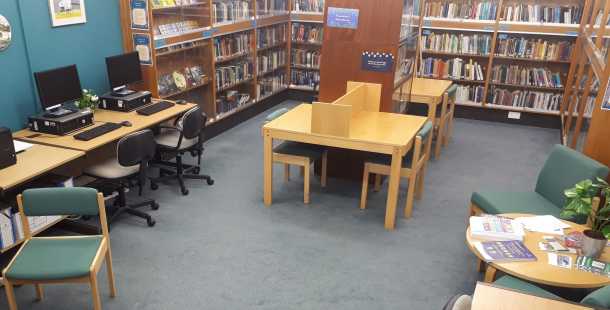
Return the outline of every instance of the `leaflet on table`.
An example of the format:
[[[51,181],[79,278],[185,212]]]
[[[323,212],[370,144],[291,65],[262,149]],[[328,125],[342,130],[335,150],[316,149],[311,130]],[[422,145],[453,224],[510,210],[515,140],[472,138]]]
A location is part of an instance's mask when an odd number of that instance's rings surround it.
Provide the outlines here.
[[[493,241],[475,242],[473,245],[483,257],[486,262],[506,262],[529,261],[536,261],[537,259],[535,255],[528,249],[522,241],[514,240],[509,241]]]
[[[589,257],[581,256],[577,257],[575,265],[577,269],[590,272],[597,274],[606,276],[610,278],[610,264]]]
[[[550,234],[563,235],[563,229],[571,227],[563,222],[552,215],[545,215],[543,216],[521,217],[515,219],[516,222],[521,223],[526,230],[530,231],[543,233]]]
[[[32,144],[16,140],[13,140],[15,151],[17,153],[23,152],[24,151],[32,147],[33,146]]]
[[[470,229],[471,237],[486,240],[523,240],[525,233],[522,226],[513,220],[512,219],[494,216],[481,216],[483,217],[472,216],[469,221],[470,223]]]
[[[551,265],[563,268],[570,269],[571,269],[572,263],[572,257],[566,255],[562,255],[553,253],[548,253],[548,263]]]

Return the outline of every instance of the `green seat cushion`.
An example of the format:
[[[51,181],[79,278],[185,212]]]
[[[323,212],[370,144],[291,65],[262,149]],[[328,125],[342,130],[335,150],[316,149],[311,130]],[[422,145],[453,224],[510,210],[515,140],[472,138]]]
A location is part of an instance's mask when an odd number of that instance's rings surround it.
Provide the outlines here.
[[[289,142],[284,142],[274,148],[273,151],[275,153],[303,157],[307,157],[313,160],[316,160],[322,157],[324,150],[324,148],[320,146],[303,143],[288,141]]]
[[[370,163],[378,164],[382,165],[391,166],[391,162],[392,158],[391,156],[386,154],[372,153],[366,161]],[[408,168],[412,166],[413,153],[414,152],[410,151],[403,157],[402,164],[402,168]]]
[[[595,291],[586,296],[581,302],[582,303],[591,306],[595,307],[610,308],[610,286],[606,286]]]
[[[524,213],[538,215],[552,215],[558,217],[561,211],[562,210],[536,192],[474,192],[471,198],[471,202],[475,204],[486,213],[491,214],[514,213]]]
[[[89,275],[89,270],[95,256],[102,242],[102,236],[83,236],[85,237],[61,238],[56,239],[44,238],[34,238],[27,242],[9,269],[6,274],[7,278],[18,280],[55,280],[81,277]]]
[[[511,276],[505,275],[493,282],[498,286],[507,288],[546,298],[557,299],[563,299],[556,295],[528,282],[519,279]]]

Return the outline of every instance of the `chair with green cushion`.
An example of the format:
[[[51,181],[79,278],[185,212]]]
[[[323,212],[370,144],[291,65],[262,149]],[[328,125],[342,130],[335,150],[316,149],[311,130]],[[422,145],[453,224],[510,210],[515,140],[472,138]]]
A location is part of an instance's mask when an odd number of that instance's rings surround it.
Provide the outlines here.
[[[448,98],[447,111],[446,115],[447,119],[445,122],[445,126],[442,143],[443,147],[446,147],[452,135],[456,101],[456,97],[458,85],[454,84],[445,92]]]
[[[433,122],[427,121],[417,134],[413,148],[403,157],[402,166],[400,174],[401,178],[409,178],[409,184],[405,209],[404,214],[406,218],[410,218],[412,211],[414,199],[421,199],[427,163],[430,157],[432,140]],[[368,191],[369,181],[369,174],[376,174],[375,186],[377,191],[380,183],[380,175],[384,175],[389,176],[391,169],[391,156],[383,154],[373,154],[365,163],[362,185],[362,190],[360,208],[365,210]]]
[[[89,283],[92,291],[94,309],[101,310],[101,304],[98,287],[97,274],[105,260],[111,297],[116,297],[109,236],[103,196],[94,189],[88,188],[46,188],[27,190],[17,197],[20,215],[24,230],[25,241],[13,259],[3,271],[3,280],[10,310],[16,310],[17,306],[13,288],[16,285],[22,285],[33,284],[36,289],[37,300],[41,301],[43,297],[42,284],[71,283]],[[99,216],[102,234],[89,236],[32,237],[27,216],[56,216],[63,215]]]
[[[556,145],[551,152],[539,174],[534,192],[476,192],[472,193],[470,211],[472,215],[483,213],[493,214],[512,213],[525,213],[539,215],[553,215],[558,217],[565,204],[564,191],[580,181],[587,179],[594,180],[599,177],[604,179],[608,176],[609,170],[606,166],[576,151],[561,145]],[[568,219],[580,223],[584,223],[585,218]]]
[[[562,298],[539,287],[535,285],[513,277],[506,275],[494,281],[494,284],[503,287],[547,298],[556,299],[562,299]],[[606,286],[595,291],[587,295],[580,303],[583,304],[594,307],[610,308],[610,286]]]

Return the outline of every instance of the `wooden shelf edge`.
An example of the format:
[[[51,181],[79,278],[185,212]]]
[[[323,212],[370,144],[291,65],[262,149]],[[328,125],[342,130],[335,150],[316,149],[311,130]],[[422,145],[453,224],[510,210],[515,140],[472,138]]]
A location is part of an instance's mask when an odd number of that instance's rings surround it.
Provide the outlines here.
[[[50,223],[48,223],[44,226],[40,228],[36,231],[32,233],[32,236],[35,236],[43,232],[51,227],[67,218],[67,216],[61,216],[60,218]],[[16,241],[11,245],[7,247],[0,249],[0,254],[8,251],[18,246],[23,243],[26,239],[21,239],[17,241]]]

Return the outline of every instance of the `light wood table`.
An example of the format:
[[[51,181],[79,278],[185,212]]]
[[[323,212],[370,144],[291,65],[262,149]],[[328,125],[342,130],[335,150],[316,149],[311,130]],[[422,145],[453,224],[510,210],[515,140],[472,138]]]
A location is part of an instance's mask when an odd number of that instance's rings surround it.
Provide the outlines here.
[[[26,129],[14,133],[13,137],[18,140],[36,144],[40,144],[88,152],[115,141],[131,133],[145,129],[173,118],[187,111],[196,105],[192,104],[179,105],[177,104],[170,108],[149,116],[140,115],[134,111],[126,113],[99,109],[95,111],[94,116],[95,124],[65,136],[60,136],[48,134],[42,134]],[[132,127],[123,127],[88,141],[82,141],[74,139],[74,135],[79,133],[101,125],[106,122],[119,123],[124,121],[128,121],[132,123]]]
[[[266,206],[270,206],[272,202],[273,170],[272,154],[273,150],[273,139],[287,140],[326,146],[379,153],[392,155],[391,171],[386,209],[385,228],[391,231],[395,226],[396,207],[402,162],[402,158],[410,149],[417,133],[428,119],[424,117],[389,113],[361,111],[351,119],[349,137],[343,137],[315,134],[311,130],[312,105],[308,104],[301,104],[280,117],[268,123],[263,127],[264,147],[264,202]]]
[[[442,103],[445,103],[448,99],[445,95],[446,91],[450,88],[453,83],[452,81],[435,79],[419,78],[414,78],[411,86],[410,101],[415,103],[426,104],[428,107],[428,119],[433,122],[435,128],[439,128],[438,131],[437,142],[435,148],[435,159],[440,155],[440,149],[442,145],[440,138],[443,128],[445,128],[445,117],[441,117],[447,113],[447,105]],[[437,105],[442,104],[441,113],[437,121]]]
[[[485,275],[485,282],[489,283],[494,281],[497,270],[516,277],[536,283],[544,284],[552,286],[570,288],[598,288],[603,286],[610,285],[610,278],[584,271],[577,270],[574,266],[577,256],[576,254],[561,254],[571,256],[573,261],[573,265],[571,269],[566,269],[548,264],[548,252],[540,250],[538,244],[546,234],[526,231],[524,239],[524,243],[529,250],[536,256],[537,260],[529,262],[518,262],[488,263]],[[477,240],[471,238],[470,233],[470,227],[466,232],[466,242],[469,248],[479,259],[480,267],[483,258],[473,245]],[[588,228],[585,226],[566,221],[563,222],[572,226],[564,231],[565,234],[574,231],[582,231]],[[610,252],[607,247],[602,254],[599,260],[606,261],[610,261]],[[521,214],[503,214],[504,217],[514,218],[533,215]]]
[[[521,310],[525,309],[548,310],[593,310],[593,308],[584,305],[552,299],[545,298],[528,294],[483,283],[478,283],[473,296],[473,301],[471,310]]]
[[[0,170],[0,192],[2,192],[29,181],[50,171],[85,155],[84,152],[73,150],[41,145],[33,145],[32,147],[22,152],[17,154],[17,164],[8,167]]]

